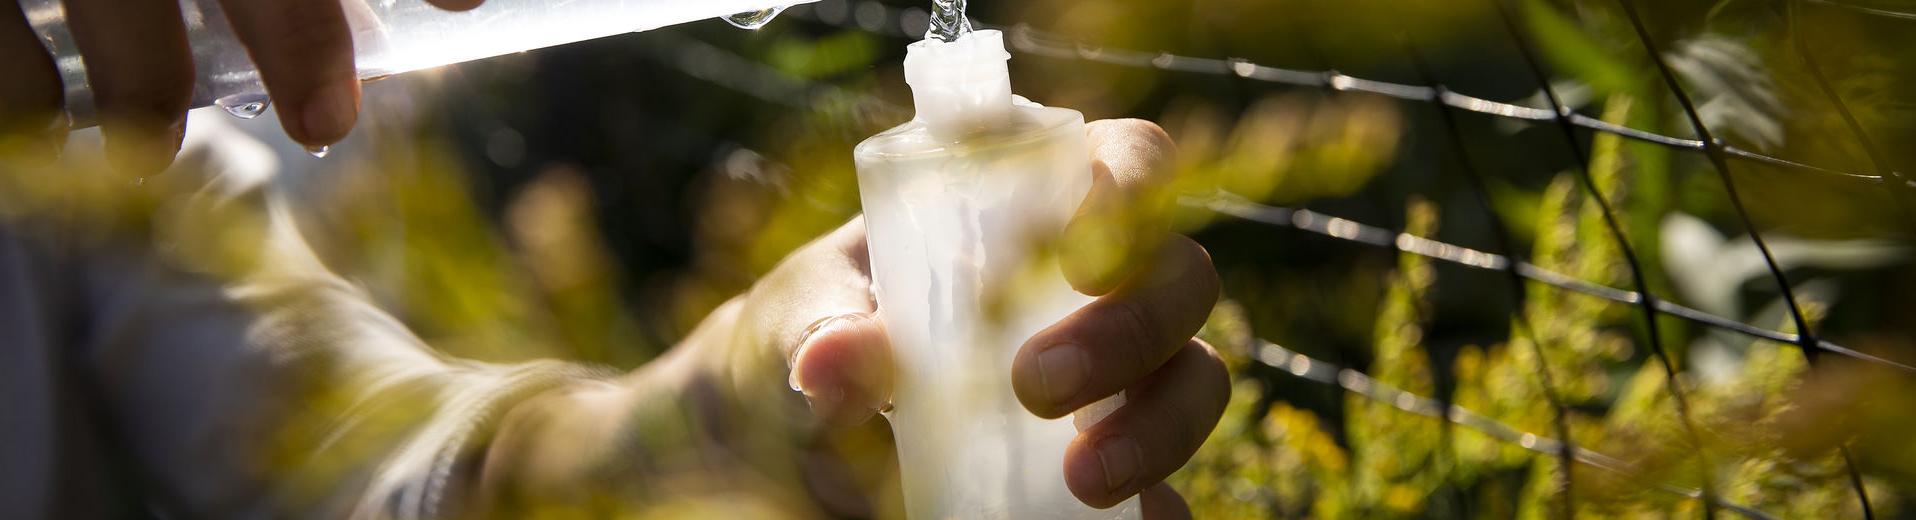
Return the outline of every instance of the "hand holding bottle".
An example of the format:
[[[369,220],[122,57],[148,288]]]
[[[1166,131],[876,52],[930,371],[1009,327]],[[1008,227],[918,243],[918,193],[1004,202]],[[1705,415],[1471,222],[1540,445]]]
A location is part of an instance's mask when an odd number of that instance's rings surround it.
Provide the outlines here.
[[[792,253],[745,294],[716,309],[676,348],[612,385],[554,393],[515,408],[487,460],[481,496],[493,511],[515,514],[527,506],[562,507],[605,493],[625,497],[684,472],[709,475],[735,463],[757,467],[753,474],[787,472],[820,428],[844,427],[869,420],[892,400],[895,378],[894,352],[873,300],[865,221],[861,216]],[[1068,250],[1063,262],[1074,285],[1097,300],[1029,339],[1012,365],[1014,390],[1031,414],[1055,418],[1124,390],[1127,402],[1104,420],[1076,434],[1060,468],[1072,493],[1086,504],[1106,508],[1140,493],[1145,520],[1188,518],[1183,500],[1163,480],[1192,456],[1216,424],[1229,397],[1228,375],[1212,348],[1193,337],[1214,305],[1220,285],[1207,253],[1192,240],[1146,224],[1123,226],[1112,222],[1158,220],[1115,218],[1150,204],[1148,195],[1169,179],[1167,160],[1174,145],[1157,125],[1136,120],[1094,122],[1086,128],[1095,186],[1072,227],[1099,229],[1096,239],[1129,245],[1119,256],[1144,260],[1117,264],[1087,263]],[[660,432],[681,432],[690,417],[695,439],[731,439],[713,458]],[[793,397],[796,386],[810,407]]]
[[[1207,318],[1220,288],[1206,251],[1190,239],[1142,224],[1159,219],[1126,219],[1151,197],[1142,196],[1167,180],[1166,162],[1175,145],[1157,125],[1137,120],[1099,121],[1087,127],[1094,179],[1092,193],[1074,221],[1072,232],[1120,249],[1065,247],[1063,265],[1077,290],[1098,299],[1026,341],[1012,364],[1011,380],[1018,398],[1032,414],[1053,419],[1125,390],[1128,402],[1101,422],[1079,433],[1066,452],[1063,471],[1071,492],[1088,505],[1107,507],[1143,492],[1145,518],[1179,517],[1183,502],[1161,481],[1190,458],[1215,424],[1228,398],[1228,377],[1212,349],[1191,337]],[[873,318],[863,221],[855,221],[792,256],[754,289],[739,313],[759,325],[744,325],[751,343],[791,362],[792,384],[804,392],[814,412],[837,423],[862,421],[890,400],[892,355],[883,323]],[[1142,259],[1134,262],[1103,262],[1081,256],[1100,253],[1108,257]]]

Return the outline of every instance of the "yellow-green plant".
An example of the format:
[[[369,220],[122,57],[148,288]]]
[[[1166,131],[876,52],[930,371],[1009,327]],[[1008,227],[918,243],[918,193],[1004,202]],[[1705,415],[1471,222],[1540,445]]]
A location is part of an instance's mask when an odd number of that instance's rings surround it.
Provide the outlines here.
[[[1173,479],[1200,518],[1397,518],[1459,515],[1486,518],[1639,517],[1695,517],[1704,505],[1672,491],[1708,487],[1717,499],[1783,517],[1861,517],[1855,492],[1835,449],[1805,449],[1786,435],[1809,369],[1803,354],[1795,345],[1759,342],[1751,346],[1731,377],[1699,381],[1686,374],[1675,381],[1690,401],[1694,437],[1677,414],[1668,376],[1647,348],[1636,308],[1536,283],[1529,284],[1520,320],[1513,317],[1507,342],[1463,347],[1448,367],[1434,367],[1424,337],[1428,290],[1437,278],[1428,258],[1401,252],[1376,309],[1367,372],[1379,383],[1473,411],[1528,434],[1516,443],[1352,392],[1343,396],[1341,429],[1269,389],[1291,374],[1258,368],[1259,344],[1243,309],[1229,301],[1221,305],[1202,336],[1220,349],[1239,381],[1225,420],[1192,462]],[[1600,210],[1572,172],[1565,172],[1544,187],[1535,206],[1531,260],[1539,267],[1595,283],[1624,287],[1628,270]],[[1630,202],[1633,151],[1617,136],[1599,135],[1592,142],[1589,175],[1614,208]],[[1551,395],[1565,403],[1571,443],[1615,459],[1607,468],[1581,464],[1573,468],[1568,489],[1555,449],[1532,449],[1557,438]],[[1435,206],[1413,199],[1407,210],[1406,233],[1433,237],[1437,227]],[[1873,478],[1864,479],[1880,515],[1894,505],[1891,488]],[[1628,120],[1632,100],[1616,95],[1603,104],[1605,120]],[[1436,370],[1448,370],[1454,387],[1447,396],[1437,394]],[[1437,502],[1460,497],[1467,509]],[[1820,304],[1810,304],[1811,317],[1821,317]],[[1549,388],[1538,369],[1550,371]]]

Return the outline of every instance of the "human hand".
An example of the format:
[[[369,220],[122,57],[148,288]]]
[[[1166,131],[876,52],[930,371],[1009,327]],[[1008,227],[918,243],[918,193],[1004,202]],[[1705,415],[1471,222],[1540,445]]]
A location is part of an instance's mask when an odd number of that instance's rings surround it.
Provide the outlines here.
[[[657,491],[660,482],[690,473],[740,486],[761,480],[725,477],[729,465],[750,464],[753,474],[781,474],[798,481],[790,466],[818,427],[862,423],[891,400],[894,357],[883,324],[875,318],[864,221],[860,217],[793,252],[745,294],[716,309],[672,351],[616,382],[565,389],[513,408],[486,459],[482,510],[515,511],[536,505],[605,503],[585,498],[603,492],[626,496]],[[1087,128],[1095,184],[1065,238],[1120,247],[1065,247],[1065,274],[1077,289],[1098,299],[1029,339],[1014,359],[1011,378],[1020,401],[1038,416],[1057,417],[1124,390],[1127,403],[1074,438],[1062,466],[1068,488],[1086,504],[1106,508],[1141,492],[1144,517],[1155,520],[1189,517],[1181,497],[1161,481],[1191,458],[1221,416],[1229,391],[1228,373],[1210,347],[1192,338],[1214,305],[1219,283],[1205,251],[1192,240],[1152,226],[1151,195],[1167,179],[1165,162],[1174,145],[1158,126],[1136,120],[1094,122]],[[721,456],[700,457],[708,443],[723,445]],[[802,388],[809,413],[790,389]]]
[[[1133,218],[1152,202],[1147,194],[1168,179],[1165,163],[1174,146],[1160,128],[1145,121],[1096,121],[1087,129],[1096,178],[1092,192],[1068,231],[1066,239],[1119,245],[1112,249],[1065,247],[1066,275],[1077,290],[1100,298],[1031,338],[1014,359],[1012,381],[1019,399],[1033,414],[1052,419],[1125,390],[1127,403],[1102,421],[1080,433],[1068,449],[1063,469],[1069,489],[1086,504],[1106,508],[1142,491],[1146,518],[1188,517],[1180,497],[1161,481],[1190,458],[1216,423],[1229,396],[1228,375],[1212,349],[1192,337],[1208,315],[1218,294],[1218,281],[1207,254],[1195,241],[1150,226],[1157,218]],[[742,378],[765,380],[789,359],[792,386],[802,389],[814,412],[829,422],[843,424],[864,421],[891,399],[892,355],[882,323],[874,318],[863,220],[855,220],[789,256],[742,300],[735,342],[744,353],[728,356],[728,370],[743,370]]]
[[[194,64],[178,0],[64,0],[69,27],[85,61],[110,161],[116,169],[143,174],[165,169],[179,149],[194,84]],[[292,139],[312,148],[331,144],[344,137],[355,123],[361,89],[354,64],[353,41],[340,0],[220,0],[231,27],[250,55],[278,109],[283,128]],[[54,65],[15,1],[0,7],[0,72],[9,79],[0,83],[0,133],[43,133],[63,108],[63,90]],[[441,8],[458,10],[474,8],[484,0],[426,0]]]

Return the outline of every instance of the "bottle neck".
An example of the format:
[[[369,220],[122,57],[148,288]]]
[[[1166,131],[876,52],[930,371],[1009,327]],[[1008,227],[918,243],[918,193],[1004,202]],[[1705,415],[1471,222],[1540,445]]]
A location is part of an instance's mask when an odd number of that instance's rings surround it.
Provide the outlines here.
[[[1004,118],[1011,112],[1013,100],[1002,33],[995,30],[982,30],[969,33],[953,43],[930,39],[910,44],[904,64],[906,79],[912,90],[917,119],[923,121],[935,131],[942,129],[961,129]]]

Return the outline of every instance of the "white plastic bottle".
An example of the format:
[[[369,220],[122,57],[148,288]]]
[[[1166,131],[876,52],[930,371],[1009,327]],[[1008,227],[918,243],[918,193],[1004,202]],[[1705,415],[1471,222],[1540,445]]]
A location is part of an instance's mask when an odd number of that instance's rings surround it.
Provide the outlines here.
[[[351,29],[359,78],[367,79],[528,50],[741,13],[763,13],[759,18],[745,17],[743,23],[762,23],[782,7],[816,0],[487,0],[477,8],[456,12],[439,9],[422,0],[340,0]],[[191,107],[218,105],[237,116],[250,117],[265,109],[268,99],[255,67],[231,29],[217,0],[179,0],[197,72]],[[91,87],[85,75],[84,61],[73,41],[61,0],[20,0],[30,22],[54,58],[66,90],[69,126],[78,128],[95,125]]]
[[[1030,336],[1092,300],[1070,288],[1044,244],[1060,233],[1087,193],[1091,183],[1083,116],[1077,111],[1036,105],[1011,94],[1002,33],[978,30],[950,43],[930,39],[910,45],[904,68],[915,99],[916,118],[860,143],[854,150],[880,316],[888,329],[901,370],[889,418],[898,447],[908,516],[916,520],[967,519],[1134,519],[1139,515],[1136,498],[1102,511],[1079,502],[1064,485],[1063,454],[1077,431],[1072,417],[1044,421],[1024,409],[1012,392],[1010,363],[1018,348]],[[1107,411],[1119,401],[1114,397],[1079,414]]]

